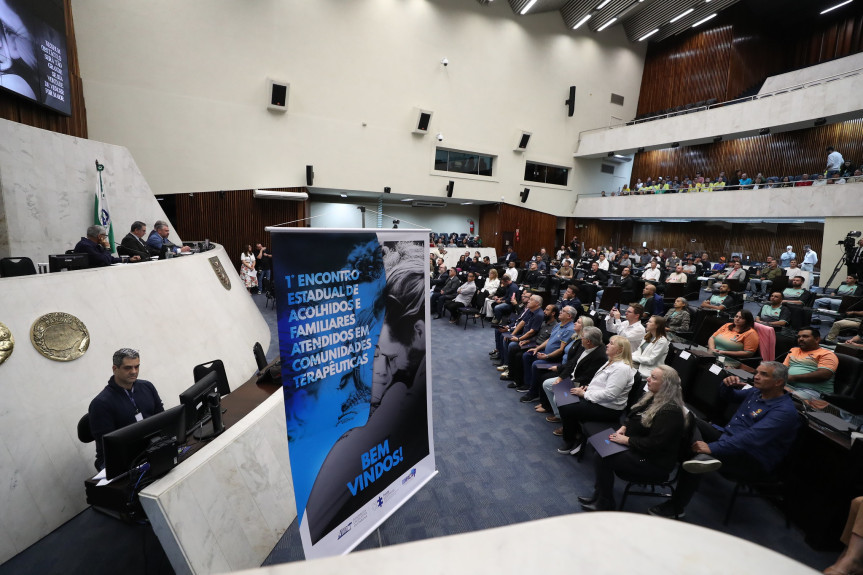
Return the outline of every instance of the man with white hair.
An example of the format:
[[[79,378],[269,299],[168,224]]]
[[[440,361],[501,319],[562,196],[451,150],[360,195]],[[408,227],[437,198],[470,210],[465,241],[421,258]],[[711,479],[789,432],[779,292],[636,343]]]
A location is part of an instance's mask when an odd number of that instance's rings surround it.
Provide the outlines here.
[[[113,256],[110,251],[110,245],[105,227],[97,225],[92,225],[87,228],[86,237],[82,237],[75,247],[73,252],[88,255],[89,263],[90,268],[110,266],[115,263],[122,263],[121,259]],[[140,261],[140,256],[134,256],[128,261]]]

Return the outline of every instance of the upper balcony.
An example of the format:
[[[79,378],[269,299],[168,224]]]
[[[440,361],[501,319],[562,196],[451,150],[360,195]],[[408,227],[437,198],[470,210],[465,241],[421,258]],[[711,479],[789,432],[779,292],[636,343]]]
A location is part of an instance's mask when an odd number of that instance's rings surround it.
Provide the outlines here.
[[[761,92],[754,96],[664,115],[656,119],[647,119],[620,125],[581,132],[574,158],[602,158],[612,153],[626,155],[640,151],[711,143],[720,138],[727,140],[764,134],[766,129],[773,133],[794,130],[827,123],[836,123],[863,116],[863,54],[857,54],[839,60],[768,78]]]

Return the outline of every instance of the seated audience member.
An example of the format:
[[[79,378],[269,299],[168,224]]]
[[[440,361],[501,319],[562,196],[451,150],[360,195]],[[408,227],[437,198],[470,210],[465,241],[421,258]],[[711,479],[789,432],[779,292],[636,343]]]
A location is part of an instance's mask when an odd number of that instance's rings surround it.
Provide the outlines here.
[[[757,368],[752,387],[745,390],[734,389],[742,384],[737,376],[726,377],[720,384],[720,396],[726,399],[742,402],[730,422],[721,430],[700,419],[696,420],[695,440],[692,446],[695,457],[683,463],[683,470],[680,474],[677,488],[669,501],[649,509],[651,515],[665,517],[684,517],[686,507],[697,490],[700,480],[699,474],[717,470],[721,467],[735,477],[751,481],[763,480],[789,453],[797,433],[799,421],[796,409],[790,395],[784,391],[788,368],[779,362],[762,362]]]
[[[617,264],[620,269],[627,268],[627,267],[631,268],[633,265],[632,259],[630,257],[630,252],[626,251],[623,251],[621,256]]]
[[[566,259],[561,262],[561,267],[557,271],[555,275],[562,280],[568,281],[573,279],[574,275],[574,271],[571,266],[570,260]]]
[[[569,305],[574,308],[576,312],[576,318],[584,313],[584,311],[582,303],[578,297],[578,287],[571,285],[566,288],[557,304],[558,309],[562,309]]]
[[[843,296],[861,296],[861,290],[856,278],[852,275],[848,275],[844,284],[839,286],[836,292],[831,296],[827,296],[815,299],[813,307],[820,308],[828,308],[834,311],[838,311],[841,304]]]
[[[795,187],[812,186],[813,182],[810,178],[809,173],[803,173],[799,180],[794,183]]]
[[[659,482],[667,478],[676,465],[684,433],[687,409],[683,405],[680,377],[674,369],[665,365],[658,365],[650,371],[646,382],[647,392],[633,407],[623,426],[608,436],[612,442],[627,446],[628,450],[605,457],[595,457],[595,484],[592,496],[578,498],[584,511],[616,511],[613,490],[615,471]]]
[[[645,267],[649,264],[652,259],[652,256],[647,248],[644,248],[641,255],[639,257],[639,263],[640,267]]]
[[[113,354],[112,374],[106,386],[91,402],[88,409],[90,429],[96,445],[96,454],[95,467],[99,470],[104,469],[104,453],[101,438],[106,434],[151,416],[164,411],[163,405],[158,393],[151,382],[138,379],[140,360],[138,351],[123,347]]]
[[[508,387],[514,388],[523,384],[523,358],[532,348],[545,343],[550,337],[557,323],[559,313],[557,307],[553,305],[548,305],[543,309],[544,321],[536,334],[529,340],[520,341],[517,346],[509,345],[507,355],[507,362],[497,367],[498,371],[502,372],[500,379],[513,382]]]
[[[597,262],[593,262],[589,270],[584,277],[584,284],[579,288],[584,295],[584,301],[595,302],[597,292],[607,285],[608,281],[608,273],[600,269]]]
[[[718,293],[714,293],[709,299],[702,301],[700,308],[711,309],[722,312],[727,311],[737,305],[735,297],[731,294],[729,285],[726,283],[721,283]]]
[[[679,264],[675,266],[675,271],[668,275],[665,282],[667,284],[683,284],[687,283],[688,279],[687,275],[684,271],[684,266]]]
[[[717,274],[718,280],[714,282],[713,289],[715,289],[717,283],[721,283],[733,279],[741,281],[745,287],[746,277],[746,271],[742,268],[742,264],[738,261],[734,261],[732,265],[732,269],[722,274]]]
[[[158,252],[154,253],[148,246],[146,242],[143,238],[146,234],[146,223],[139,221],[135,221],[131,226],[130,232],[122,240],[120,245],[129,253],[130,257],[138,256],[139,260],[147,259],[154,255],[158,255]]]
[[[686,262],[683,266],[682,271],[686,274],[694,274],[698,273],[698,269],[693,259],[691,257],[686,260]]]
[[[651,284],[645,284],[642,294],[642,298],[638,302],[644,309],[641,319],[645,320],[660,311],[659,307],[661,304],[661,297],[658,297],[656,293],[657,289],[655,285]]]
[[[632,357],[633,363],[641,375],[646,379],[657,366],[664,364],[669,348],[669,341],[666,335],[666,326],[665,317],[655,315],[650,317],[645,327],[646,331],[644,338],[637,348],[633,348]]]
[[[535,261],[530,261],[529,268],[522,283],[526,285],[534,286],[538,285],[541,281],[543,277],[542,273],[538,267],[539,262]]]
[[[518,259],[517,253],[516,253],[511,245],[507,247],[507,252],[504,257],[504,261],[508,264],[511,262],[516,262]]]
[[[628,265],[621,270],[621,275],[619,280],[619,284],[621,288],[621,292],[620,301],[633,301],[637,299],[636,291],[637,286],[635,278],[631,274],[631,269]]]
[[[657,264],[657,260],[651,260],[649,263],[649,267],[645,269],[641,276],[644,281],[649,282],[659,282],[661,277],[661,271]]]
[[[457,294],[454,299],[445,304],[446,309],[450,310],[450,323],[454,324],[458,322],[460,317],[459,309],[463,307],[469,307],[476,292],[475,275],[473,272],[469,272],[465,283],[461,284],[457,289]]]
[[[441,288],[431,295],[430,300],[431,311],[435,311],[435,315],[433,319],[437,319],[441,318],[444,312],[444,306],[456,297],[461,282],[457,276],[456,268],[450,268],[448,277],[442,288]]]
[[[708,348],[718,355],[722,355],[737,359],[752,357],[757,353],[759,345],[759,337],[754,327],[754,318],[749,310],[739,310],[731,322],[720,327],[708,340]]]
[[[440,263],[435,272],[431,274],[430,286],[433,291],[439,291],[449,278],[449,273],[447,267],[442,263]]]
[[[513,329],[507,331],[506,327],[495,330],[495,350],[490,354],[493,361],[500,359],[500,367],[508,368],[510,348],[517,349],[521,342],[529,343],[537,336],[543,325],[545,318],[541,295],[532,295],[525,291],[521,297],[526,300],[525,308],[519,316]]]
[[[786,356],[784,364],[788,367],[788,388],[797,395],[807,399],[819,398],[823,394],[833,393],[835,372],[838,366],[838,359],[834,353],[820,346],[820,332],[809,325],[798,330],[798,346],[791,349]]]
[[[163,247],[175,253],[187,253],[192,250],[187,246],[177,246],[168,239],[169,233],[169,228],[167,223],[161,220],[154,223],[154,228],[150,233],[147,242],[148,247],[156,253],[161,254]]]
[[[491,318],[493,311],[491,305],[493,301],[493,297],[497,294],[498,290],[501,286],[501,282],[496,269],[490,268],[488,271],[488,276],[478,297],[478,307],[485,316]]]
[[[671,255],[667,258],[665,263],[666,269],[670,270],[674,270],[682,263],[681,259],[677,256],[677,252],[675,250],[671,250]]]
[[[518,278],[518,270],[516,266],[516,260],[509,260],[507,264],[507,270],[503,273],[508,276],[509,276],[512,281],[516,282]]]
[[[845,342],[845,346],[846,345],[859,349],[863,348],[863,324],[858,324],[858,329],[856,334],[849,340]]]
[[[845,312],[844,318],[834,322],[829,332],[825,338],[825,343],[832,345],[836,345],[838,336],[842,330],[848,330],[857,328],[861,326],[861,319],[863,319],[863,309],[858,309],[862,306],[858,303],[855,309],[850,309]]]
[[[599,253],[597,262],[598,268],[606,272],[610,271],[609,270],[609,265],[610,265],[605,253]]]
[[[539,397],[542,380],[539,373],[544,373],[548,370],[537,367],[537,362],[560,363],[563,357],[566,345],[574,333],[574,324],[575,310],[570,306],[563,309],[558,314],[556,306],[549,306],[552,310],[552,314],[559,316],[560,320],[553,328],[550,336],[543,342],[531,348],[523,357],[523,385],[516,388],[518,392],[526,393],[519,401],[525,403],[540,401]]]
[[[492,301],[492,314],[493,318],[491,322],[493,325],[497,325],[503,321],[505,316],[507,320],[516,308],[518,304],[518,295],[519,287],[505,274],[501,279],[501,285],[504,291],[503,296],[494,296],[489,299]]]
[[[629,340],[631,349],[639,346],[646,332],[644,326],[641,324],[640,319],[644,312],[643,306],[637,303],[631,303],[624,313],[625,321],[621,321],[621,314],[618,308],[611,310],[606,320],[606,328],[608,332],[622,336]]]
[[[795,276],[791,278],[791,286],[786,288],[783,292],[784,303],[788,305],[799,305],[807,307],[811,306],[814,296],[810,291],[803,288],[804,280],[803,276]]]
[[[783,275],[784,271],[779,267],[775,259],[768,255],[767,260],[767,267],[759,271],[758,275],[749,281],[748,287],[754,295],[761,293],[768,294],[773,282],[779,276]]]
[[[689,313],[686,299],[682,297],[676,298],[672,308],[667,311],[665,315],[666,327],[666,337],[671,341],[683,341],[683,338],[675,332],[688,332],[690,328],[690,324],[691,318]]]
[[[606,348],[608,362],[598,370],[588,385],[573,387],[570,393],[580,398],[579,402],[559,407],[563,428],[562,434],[564,446],[558,449],[558,453],[574,455],[580,452],[586,438],[581,427],[583,423],[590,421],[608,422],[614,426],[619,421],[627,402],[629,392],[633,384],[636,370],[632,365],[631,348],[628,340],[621,336],[613,336]]]
[[[103,226],[94,225],[87,228],[86,237],[82,237],[75,247],[73,252],[88,255],[89,265],[90,268],[110,266],[115,263],[121,263],[122,259],[112,256],[110,249],[110,245],[106,231]],[[140,257],[136,255],[130,258],[129,261],[140,261]]]
[[[555,399],[553,386],[559,383],[569,389],[575,382],[586,385],[592,378],[595,373],[607,360],[604,347],[602,343],[602,332],[593,325],[593,320],[587,316],[582,316],[575,321],[573,334],[564,349],[564,354],[561,364],[552,366],[546,372],[553,376],[543,381],[542,386],[544,393],[540,395],[541,403],[535,408],[538,413],[554,413],[545,419],[552,423],[560,422],[559,413]],[[555,433],[559,436],[562,432],[562,427]]]
[[[775,292],[770,295],[768,303],[764,304],[761,309],[760,314],[755,319],[755,321],[778,328],[785,327],[789,325],[791,314],[789,308],[782,305],[783,301],[783,295],[779,292]]]
[[[785,276],[789,277],[789,281],[795,277],[800,277],[804,278],[804,284],[805,280],[808,276],[805,271],[798,267],[797,260],[793,258],[790,262],[788,267],[785,271]]]
[[[824,570],[824,575],[858,575],[863,572],[863,496],[852,499],[846,525],[840,539],[846,547],[834,564]]]

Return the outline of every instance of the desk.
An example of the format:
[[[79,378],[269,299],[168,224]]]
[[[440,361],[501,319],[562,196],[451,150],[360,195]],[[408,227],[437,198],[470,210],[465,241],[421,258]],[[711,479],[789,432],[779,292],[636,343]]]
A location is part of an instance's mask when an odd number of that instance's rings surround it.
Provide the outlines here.
[[[283,396],[279,386],[263,385],[248,382],[223,399],[225,432],[208,442],[193,445],[194,452],[163,478],[141,490],[139,499],[176,573],[213,573],[256,567],[261,564],[296,517],[296,512],[288,450]]]

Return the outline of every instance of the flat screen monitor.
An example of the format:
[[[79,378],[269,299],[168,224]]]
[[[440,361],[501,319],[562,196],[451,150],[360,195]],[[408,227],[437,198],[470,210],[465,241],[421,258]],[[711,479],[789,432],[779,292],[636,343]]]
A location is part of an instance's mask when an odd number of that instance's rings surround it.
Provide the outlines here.
[[[50,273],[59,272],[80,270],[89,268],[89,256],[86,254],[73,253],[75,254],[67,254],[49,255],[49,269]]]
[[[148,448],[157,444],[163,439],[168,440],[177,445],[185,443],[186,436],[185,419],[185,412],[183,406],[177,406],[107,434],[103,436],[106,478],[111,479],[129,472],[132,468],[147,462],[146,455]]]
[[[219,378],[217,372],[212,371],[198,380],[189,388],[180,394],[180,403],[185,411],[186,431],[193,434],[195,438],[206,439],[222,432],[221,417],[221,394],[219,390]],[[211,415],[214,409],[219,414],[218,421],[212,421]]]
[[[71,115],[71,97],[67,51],[65,14],[63,0],[3,0],[0,4],[0,88],[64,114]]]

